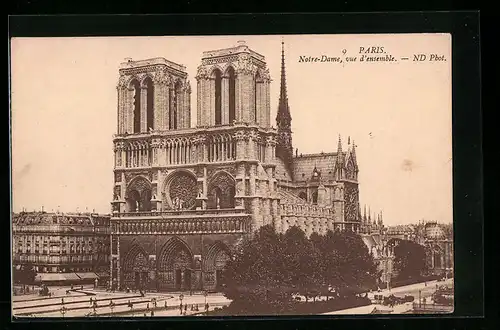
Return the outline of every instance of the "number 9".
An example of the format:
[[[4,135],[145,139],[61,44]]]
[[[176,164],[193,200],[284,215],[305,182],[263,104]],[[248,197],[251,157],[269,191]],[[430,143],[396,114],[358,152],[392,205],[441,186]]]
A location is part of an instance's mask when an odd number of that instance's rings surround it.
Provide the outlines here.
[[[343,55],[345,55],[347,51],[346,49],[343,49],[342,52]]]

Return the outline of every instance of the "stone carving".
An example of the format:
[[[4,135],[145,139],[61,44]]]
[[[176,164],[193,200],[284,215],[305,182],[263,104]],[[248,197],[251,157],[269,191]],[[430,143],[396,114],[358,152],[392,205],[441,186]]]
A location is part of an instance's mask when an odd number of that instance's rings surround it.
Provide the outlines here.
[[[198,66],[196,78],[197,80],[202,79],[206,79],[208,76],[206,69],[204,66],[200,65],[201,66]]]
[[[270,147],[276,146],[276,141],[274,137],[270,136],[269,135],[266,139],[266,146],[272,146]]]
[[[113,200],[120,200],[121,198],[121,187],[119,186],[115,186],[114,189],[114,195]]]
[[[133,180],[138,177],[146,178],[147,180],[151,181],[152,177],[152,174],[148,171],[144,171],[140,172],[125,172],[125,181],[130,185]]]
[[[349,161],[346,167],[346,178],[351,180],[355,180],[356,179],[355,174],[355,169],[354,165],[352,161]]]
[[[130,79],[129,79],[130,77],[124,74],[121,74],[118,81],[117,87],[119,88],[123,88],[127,87],[128,83]]]
[[[242,196],[243,192],[243,187],[244,183],[241,181],[239,181],[236,186],[236,196]]]
[[[358,190],[356,185],[346,183],[344,192],[345,202],[345,221],[358,221],[358,205],[359,201],[358,196]]]
[[[138,177],[135,179],[129,184],[128,189],[129,191],[134,190],[135,190],[141,194],[145,191],[151,189],[151,185],[149,181],[143,177]]]
[[[170,78],[166,73],[164,70],[161,69],[155,73],[154,80],[153,80],[155,84],[169,84],[170,80]]]
[[[249,74],[253,75],[255,71],[255,69],[252,63],[250,56],[247,54],[242,54],[236,64],[238,74]]]
[[[190,175],[185,173],[179,173],[170,181],[168,189],[170,199],[172,203],[173,208],[177,210],[186,209],[192,209],[195,205],[197,193],[197,188],[196,179]]]
[[[225,171],[229,173],[234,176],[235,172],[235,170],[234,166],[220,166],[216,167],[208,168],[207,175],[208,177],[212,177],[216,172]]]
[[[244,131],[238,131],[234,133],[233,138],[237,141],[244,141],[246,139],[246,135]]]
[[[251,141],[255,141],[257,140],[259,136],[257,132],[255,131],[250,131],[247,136],[247,138],[253,140]]]
[[[269,70],[267,67],[259,72],[261,72],[261,78],[265,81],[269,81],[271,80]]]
[[[121,182],[122,175],[120,174],[122,173],[116,172],[115,171],[114,177],[115,183],[117,183]]]
[[[226,172],[220,171],[213,176],[213,177],[210,182],[211,187],[212,186],[216,186],[224,192],[228,190],[229,188],[234,187],[234,181],[232,177],[228,174]]]

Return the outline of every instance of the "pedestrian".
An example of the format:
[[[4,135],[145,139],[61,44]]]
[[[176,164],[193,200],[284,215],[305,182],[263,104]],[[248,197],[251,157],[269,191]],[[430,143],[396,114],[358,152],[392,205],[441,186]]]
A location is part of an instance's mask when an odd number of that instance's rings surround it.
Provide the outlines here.
[[[61,303],[64,304],[64,298],[61,298]]]
[[[187,304],[185,304],[184,309],[184,314],[186,314],[187,310]]]
[[[147,308],[149,311],[150,306],[149,308],[149,303],[147,303]]]
[[[144,313],[144,317],[148,316],[146,314],[146,313]]]
[[[90,305],[92,305],[92,301],[93,301],[92,297],[90,297]]]
[[[164,306],[167,311],[167,306],[168,308],[167,303],[167,302],[165,299]]]
[[[205,310],[207,313],[209,309],[209,305],[207,302],[205,305]]]
[[[151,313],[151,316],[154,316],[154,311],[152,309]]]

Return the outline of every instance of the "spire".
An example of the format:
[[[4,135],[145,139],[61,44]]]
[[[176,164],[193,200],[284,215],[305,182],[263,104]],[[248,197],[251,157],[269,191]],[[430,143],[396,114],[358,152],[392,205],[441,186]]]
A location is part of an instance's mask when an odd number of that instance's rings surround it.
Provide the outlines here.
[[[339,156],[342,152],[342,146],[341,135],[339,134],[338,144],[337,153]]]
[[[289,107],[288,102],[287,93],[286,78],[285,61],[284,46],[284,42],[282,39],[281,62],[281,78],[280,93],[278,111],[276,119],[278,128],[291,129],[291,116]]]
[[[278,132],[276,151],[276,156],[283,160],[291,176],[292,175],[293,155],[292,135],[291,128],[291,118],[287,95],[286,80],[285,67],[284,44],[282,39],[281,60],[281,78],[280,95],[276,120]]]
[[[364,206],[363,220],[366,224],[367,221],[366,210],[366,203]]]

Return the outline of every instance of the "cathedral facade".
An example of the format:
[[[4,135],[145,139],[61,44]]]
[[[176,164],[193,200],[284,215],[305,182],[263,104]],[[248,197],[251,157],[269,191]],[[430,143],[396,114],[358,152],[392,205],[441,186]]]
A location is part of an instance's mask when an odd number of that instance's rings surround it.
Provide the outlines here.
[[[217,290],[220,286],[221,273],[234,248],[248,235],[264,225],[272,225],[280,232],[292,226],[298,226],[309,235],[313,232],[324,233],[328,230],[341,229],[359,231],[362,225],[357,180],[358,170],[354,141],[344,148],[339,137],[336,152],[305,155],[293,154],[290,110],[286,90],[285,57],[282,49],[280,98],[275,128],[271,120],[270,86],[271,80],[264,56],[251,49],[243,41],[234,47],[204,52],[196,76],[196,126],[191,128],[191,87],[185,67],[162,58],[125,62],[120,66],[118,86],[118,120],[117,133],[114,137],[114,185],[111,222],[111,285],[118,288],[143,288],[166,291],[189,290]]]

